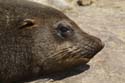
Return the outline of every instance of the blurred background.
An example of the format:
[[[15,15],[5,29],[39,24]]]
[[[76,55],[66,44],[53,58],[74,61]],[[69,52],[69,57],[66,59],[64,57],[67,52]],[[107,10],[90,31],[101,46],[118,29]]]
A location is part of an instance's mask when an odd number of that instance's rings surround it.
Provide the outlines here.
[[[100,38],[105,44],[105,45],[104,49],[95,56],[88,64],[90,67],[89,69],[76,75],[73,75],[60,80],[54,81],[46,81],[38,80],[28,83],[125,83],[125,0],[30,0],[33,1],[47,5],[55,8],[61,11],[74,21],[80,26],[82,30],[92,35],[94,35]]]

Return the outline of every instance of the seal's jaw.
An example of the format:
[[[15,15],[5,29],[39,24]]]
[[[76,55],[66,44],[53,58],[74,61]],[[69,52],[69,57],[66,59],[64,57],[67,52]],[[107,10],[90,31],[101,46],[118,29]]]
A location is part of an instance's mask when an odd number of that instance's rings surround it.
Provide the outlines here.
[[[57,72],[64,71],[68,69],[70,69],[77,66],[87,64],[85,63],[89,62],[90,59],[88,58],[81,57],[77,55],[76,55],[73,57],[72,57],[70,55],[66,55],[70,57],[65,58],[67,57],[63,57],[57,60],[54,59],[58,57],[53,57],[53,60],[52,57],[50,61],[50,59],[47,59],[44,63],[42,68],[44,69],[42,70],[43,72],[48,74],[51,73]]]
[[[48,73],[52,73],[55,72],[64,71],[64,70],[72,68],[76,66],[83,65],[87,63],[104,47],[104,45],[98,38],[94,40],[96,41],[91,44],[95,45],[93,47],[85,48],[85,46],[85,45],[81,47],[79,46],[67,46],[69,47],[64,46],[67,48],[59,49],[56,54],[51,55],[51,57],[48,57],[46,60],[46,62],[45,60],[43,65],[45,66],[43,67],[44,69],[42,70]],[[88,47],[88,45],[92,46],[89,44],[87,45],[86,46]],[[50,71],[52,72],[49,72]]]

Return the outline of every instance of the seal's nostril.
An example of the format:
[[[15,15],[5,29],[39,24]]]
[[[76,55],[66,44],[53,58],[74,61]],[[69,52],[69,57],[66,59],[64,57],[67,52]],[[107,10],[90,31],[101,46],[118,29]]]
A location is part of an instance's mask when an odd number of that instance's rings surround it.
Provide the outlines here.
[[[103,49],[105,45],[103,41],[102,44],[102,49]]]
[[[104,47],[105,44],[100,40],[98,43],[98,48],[97,52],[101,51]]]

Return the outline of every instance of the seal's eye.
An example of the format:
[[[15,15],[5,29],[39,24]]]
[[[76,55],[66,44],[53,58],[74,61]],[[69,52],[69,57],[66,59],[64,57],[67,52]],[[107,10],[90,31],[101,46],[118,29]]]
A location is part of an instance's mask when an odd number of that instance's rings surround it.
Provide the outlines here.
[[[67,38],[73,36],[74,31],[73,30],[70,26],[62,24],[59,24],[56,29],[57,33],[58,36],[64,39],[65,38]]]

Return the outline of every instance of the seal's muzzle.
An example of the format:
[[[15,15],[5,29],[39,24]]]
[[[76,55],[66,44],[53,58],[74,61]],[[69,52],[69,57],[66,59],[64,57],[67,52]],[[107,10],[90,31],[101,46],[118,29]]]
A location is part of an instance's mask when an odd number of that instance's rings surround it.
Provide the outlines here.
[[[104,48],[104,44],[100,39],[96,38],[95,40],[94,38],[94,41],[88,44],[84,45],[83,50],[83,52],[82,50],[80,54],[85,58],[87,58],[91,59],[93,57],[100,51]]]

